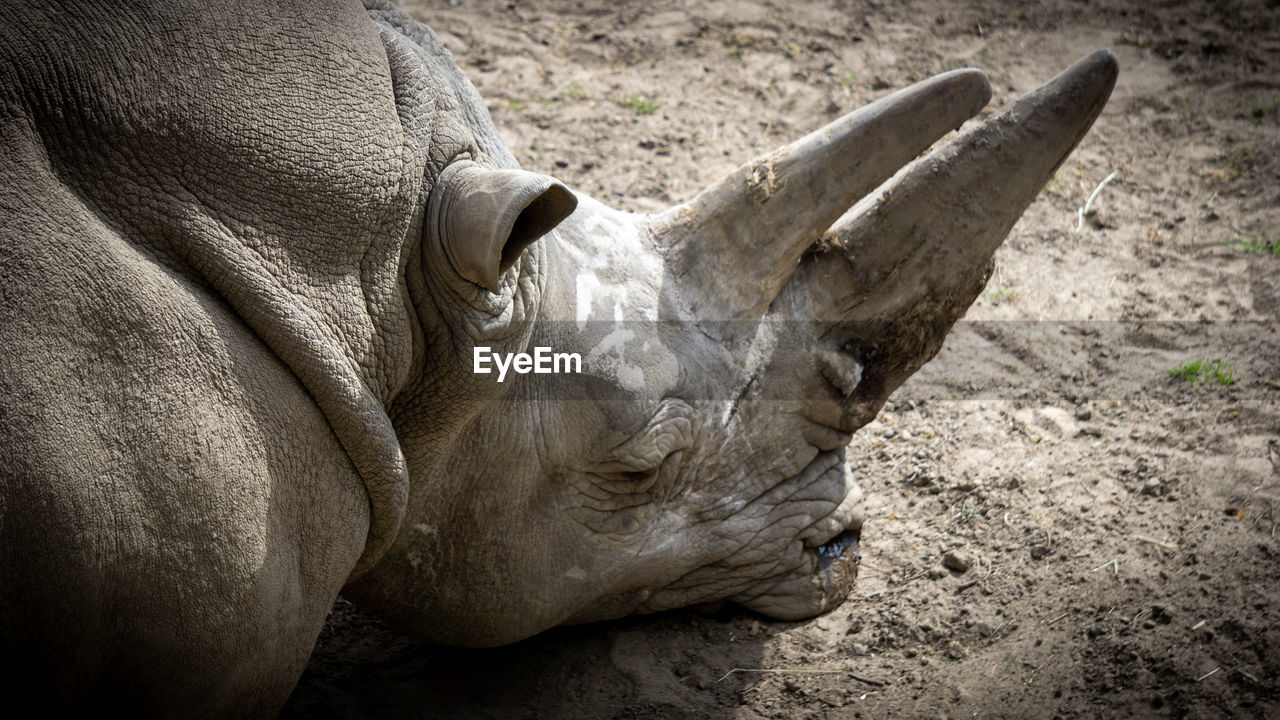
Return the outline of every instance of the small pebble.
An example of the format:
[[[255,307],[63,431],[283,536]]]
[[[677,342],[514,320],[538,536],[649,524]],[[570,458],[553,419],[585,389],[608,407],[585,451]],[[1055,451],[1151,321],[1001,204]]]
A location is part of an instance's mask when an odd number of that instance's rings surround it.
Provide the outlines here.
[[[1075,414],[1076,419],[1082,421],[1089,421],[1092,417],[1092,413],[1090,408],[1086,406],[1079,407]]]

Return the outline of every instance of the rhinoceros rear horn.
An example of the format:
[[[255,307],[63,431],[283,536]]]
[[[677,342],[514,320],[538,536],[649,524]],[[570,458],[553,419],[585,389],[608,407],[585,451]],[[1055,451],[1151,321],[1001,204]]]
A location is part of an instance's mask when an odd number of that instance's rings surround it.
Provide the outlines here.
[[[668,266],[680,282],[680,293],[695,316],[715,320],[734,320],[758,318],[789,277],[802,253],[863,195],[875,188],[944,134],[956,128],[980,110],[990,98],[990,88],[984,74],[972,68],[945,73],[892,94],[843,117],[786,146],[743,165],[689,201],[653,218],[650,228],[666,249]]]
[[[514,264],[526,247],[556,226],[575,209],[578,200],[564,185],[549,177],[523,170],[486,168],[469,160],[453,162],[442,171],[432,195],[428,217],[451,265],[461,277],[494,293],[499,292],[501,275]]]

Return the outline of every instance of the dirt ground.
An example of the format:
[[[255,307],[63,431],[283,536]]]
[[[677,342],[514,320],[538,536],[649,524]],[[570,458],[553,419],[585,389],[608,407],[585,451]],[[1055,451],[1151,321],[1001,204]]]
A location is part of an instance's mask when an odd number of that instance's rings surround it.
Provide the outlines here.
[[[1099,46],[1116,50],[1122,70],[1110,105],[1002,246],[992,282],[936,359],[897,393],[877,420],[857,434],[847,456],[869,499],[859,587],[842,607],[808,622],[775,622],[732,607],[681,611],[552,632],[494,651],[437,648],[397,635],[340,601],[285,715],[291,717],[445,718],[1280,717],[1280,550],[1276,530],[1280,488],[1280,3],[1259,1],[1027,1],[650,2],[417,0],[406,7],[437,30],[486,99],[495,122],[521,162],[615,206],[648,212],[679,202],[738,164],[891,90],[953,67],[976,66],[990,74],[997,109]],[[1222,361],[1219,375],[1194,384],[1168,371],[1195,360]],[[1111,172],[1079,228],[1078,210]]]

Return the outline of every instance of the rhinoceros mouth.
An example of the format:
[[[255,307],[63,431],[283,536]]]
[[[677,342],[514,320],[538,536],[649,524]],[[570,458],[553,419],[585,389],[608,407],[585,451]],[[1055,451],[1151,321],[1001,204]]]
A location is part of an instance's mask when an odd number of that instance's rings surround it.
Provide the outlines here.
[[[829,513],[815,523],[814,532],[805,536],[800,557],[791,556],[796,563],[785,574],[770,579],[763,592],[732,598],[739,604],[768,616],[785,620],[799,620],[814,616],[836,607],[853,591],[857,578],[861,532],[864,519],[861,490],[848,479],[842,451],[819,453],[802,474],[810,487],[839,478],[844,491],[843,496]]]
[[[856,564],[863,517],[861,510],[861,489],[849,482],[846,476],[848,471],[844,464],[844,453],[842,449],[822,451],[794,478],[811,487],[835,482],[840,486],[841,492],[830,511],[814,525],[826,529],[805,537],[804,546],[805,553],[817,559],[815,570],[829,575],[833,564],[839,563],[849,570]]]
[[[816,548],[819,569],[825,572],[829,570],[833,564],[839,563],[855,566],[860,558],[859,551],[859,545],[861,530],[860,526],[846,529],[831,539]]]

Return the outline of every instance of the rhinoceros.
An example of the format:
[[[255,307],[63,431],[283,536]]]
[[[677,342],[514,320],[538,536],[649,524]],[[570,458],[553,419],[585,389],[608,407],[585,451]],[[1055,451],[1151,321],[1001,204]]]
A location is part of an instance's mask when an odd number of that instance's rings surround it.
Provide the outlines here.
[[[48,7],[13,4],[0,19],[0,234],[0,671],[13,697],[145,715],[252,716],[273,713],[291,692],[338,593],[397,627],[431,641],[476,646],[506,644],[548,628],[725,599],[773,618],[806,618],[838,605],[853,589],[864,504],[842,450],[898,386],[938,350],[947,331],[984,286],[995,248],[1103,107],[1117,74],[1115,56],[1101,50],[966,133],[920,156],[989,102],[989,85],[979,70],[953,70],[882,98],[738,169],[662,214],[623,213],[521,168],[499,138],[482,101],[432,31],[381,1],[86,0]]]

